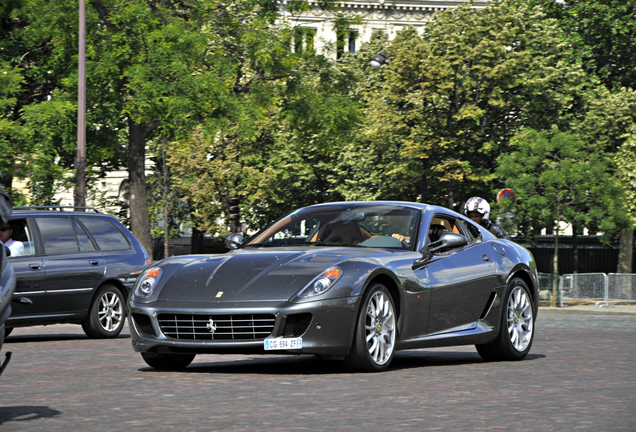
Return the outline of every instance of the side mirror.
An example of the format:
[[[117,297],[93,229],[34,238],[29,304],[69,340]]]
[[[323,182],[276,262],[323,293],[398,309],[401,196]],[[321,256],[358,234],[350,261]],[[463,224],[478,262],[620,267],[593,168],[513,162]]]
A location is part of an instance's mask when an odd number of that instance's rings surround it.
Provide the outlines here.
[[[452,249],[464,246],[468,244],[467,238],[457,233],[449,231],[445,231],[438,240],[430,244],[428,250],[430,253],[434,253]]]
[[[238,248],[243,242],[243,235],[240,233],[236,233],[229,235],[225,240],[225,244],[228,248],[233,250]]]

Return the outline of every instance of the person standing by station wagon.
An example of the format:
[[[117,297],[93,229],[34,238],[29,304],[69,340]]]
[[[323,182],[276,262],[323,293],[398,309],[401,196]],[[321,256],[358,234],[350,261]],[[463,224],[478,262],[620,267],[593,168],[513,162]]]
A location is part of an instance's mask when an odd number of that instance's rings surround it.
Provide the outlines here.
[[[465,202],[464,213],[468,217],[474,222],[480,225],[499,238],[510,240],[510,239],[505,230],[501,226],[490,220],[490,205],[485,199],[478,197],[472,197]]]

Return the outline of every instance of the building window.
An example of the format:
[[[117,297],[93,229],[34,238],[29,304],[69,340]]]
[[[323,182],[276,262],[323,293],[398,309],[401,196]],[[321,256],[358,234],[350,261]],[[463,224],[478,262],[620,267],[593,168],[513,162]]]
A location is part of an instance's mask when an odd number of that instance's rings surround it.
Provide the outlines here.
[[[357,53],[356,52],[356,41],[358,37],[358,33],[354,31],[352,31],[345,33],[337,35],[337,59],[340,59],[344,54],[346,52],[353,54]]]
[[[295,27],[293,35],[293,48],[295,53],[300,53],[304,52],[309,53],[313,53],[315,48],[314,48],[316,32],[316,29],[307,27]]]

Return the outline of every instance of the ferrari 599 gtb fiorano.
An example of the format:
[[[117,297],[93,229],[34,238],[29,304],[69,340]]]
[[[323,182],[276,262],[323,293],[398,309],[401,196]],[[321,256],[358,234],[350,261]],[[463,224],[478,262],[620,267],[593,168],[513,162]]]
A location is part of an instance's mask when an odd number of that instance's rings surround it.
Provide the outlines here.
[[[485,360],[521,360],[527,355],[532,345],[538,298],[538,282],[535,261],[528,250],[510,241],[497,238],[462,215],[441,207],[405,202],[343,202],[316,205],[297,210],[275,221],[245,241],[240,234],[231,234],[226,243],[234,249],[225,254],[179,256],[165,259],[148,268],[137,281],[129,298],[130,326],[133,347],[151,367],[162,369],[186,368],[198,354],[244,353],[249,354],[311,354],[330,359],[341,359],[349,366],[359,370],[378,371],[386,369],[397,350],[473,344]]]

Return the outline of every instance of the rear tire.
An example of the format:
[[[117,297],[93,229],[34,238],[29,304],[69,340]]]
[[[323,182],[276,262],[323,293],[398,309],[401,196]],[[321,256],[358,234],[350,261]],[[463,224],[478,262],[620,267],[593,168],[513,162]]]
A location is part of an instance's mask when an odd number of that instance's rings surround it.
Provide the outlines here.
[[[189,366],[195,357],[195,354],[170,354],[148,353],[141,353],[142,358],[150,367],[161,370],[180,370]]]
[[[96,294],[90,307],[88,316],[82,322],[82,327],[87,336],[98,339],[107,338],[114,338],[118,336],[122,330],[124,326],[126,315],[125,298],[119,288],[112,285],[104,285]]]
[[[379,372],[387,369],[393,359],[397,330],[397,320],[394,303],[391,295],[387,288],[381,284],[376,283],[369,288],[363,298],[357,321],[352,349],[350,354],[344,360],[345,365],[350,368],[363,371]]]
[[[526,283],[521,279],[515,278],[510,283],[505,293],[499,333],[496,339],[492,343],[476,345],[476,349],[481,357],[486,361],[519,360],[524,359],[530,350],[534,335],[534,306],[532,297]]]

